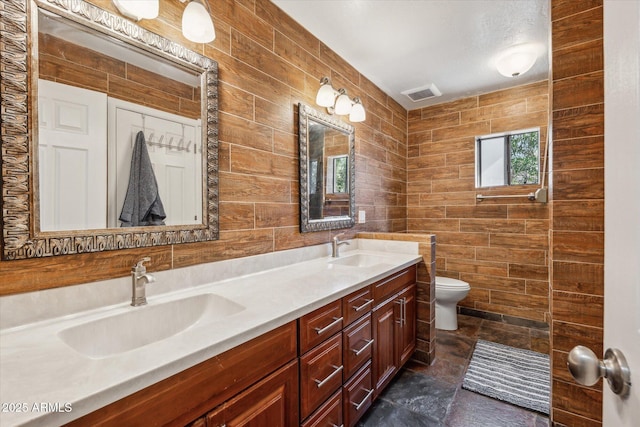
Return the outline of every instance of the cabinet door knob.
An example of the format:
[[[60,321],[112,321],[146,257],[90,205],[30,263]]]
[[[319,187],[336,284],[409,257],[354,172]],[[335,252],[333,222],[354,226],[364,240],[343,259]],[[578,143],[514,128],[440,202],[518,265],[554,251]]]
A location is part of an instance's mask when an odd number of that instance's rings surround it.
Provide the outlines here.
[[[630,370],[625,357],[621,351],[617,349],[607,349],[603,360],[599,360],[595,353],[590,349],[584,346],[576,346],[570,352],[568,356],[567,366],[571,374],[578,383],[589,386],[594,385],[601,377],[606,378],[612,391],[617,394],[623,397],[627,396],[631,385],[630,376]]]

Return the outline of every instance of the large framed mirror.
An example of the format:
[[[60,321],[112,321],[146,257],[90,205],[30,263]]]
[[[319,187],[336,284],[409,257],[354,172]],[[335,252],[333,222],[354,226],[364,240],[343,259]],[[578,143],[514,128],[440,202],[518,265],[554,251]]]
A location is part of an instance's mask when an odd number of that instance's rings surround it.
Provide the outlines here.
[[[300,168],[300,209],[301,219],[300,226],[301,232],[319,231],[352,227],[355,223],[355,130],[353,126],[334,117],[320,112],[300,102],[298,109]]]
[[[80,0],[5,0],[0,16],[4,42],[0,44],[2,64],[2,257],[7,260],[212,240],[218,239],[218,68],[216,62],[105,10]]]

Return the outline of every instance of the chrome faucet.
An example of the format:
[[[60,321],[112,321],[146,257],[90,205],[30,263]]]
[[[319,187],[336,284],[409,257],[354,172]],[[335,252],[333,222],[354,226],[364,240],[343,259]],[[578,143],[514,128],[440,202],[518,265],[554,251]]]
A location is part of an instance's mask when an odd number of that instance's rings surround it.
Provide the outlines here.
[[[153,275],[146,273],[146,267],[142,264],[150,261],[151,257],[144,257],[137,262],[132,268],[131,272],[132,280],[132,300],[131,305],[135,307],[145,305],[147,305],[145,285],[156,281],[155,277]]]
[[[349,245],[350,243],[346,241],[340,241],[339,238],[345,234],[341,233],[333,237],[332,242],[332,257],[336,258],[339,257],[339,247],[342,245]]]

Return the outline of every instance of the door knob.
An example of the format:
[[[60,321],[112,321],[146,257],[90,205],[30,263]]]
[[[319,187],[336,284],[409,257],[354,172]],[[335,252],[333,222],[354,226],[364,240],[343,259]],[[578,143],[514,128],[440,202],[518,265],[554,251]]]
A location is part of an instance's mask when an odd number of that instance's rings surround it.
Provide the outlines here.
[[[628,394],[631,385],[630,376],[630,371],[626,359],[621,351],[617,349],[606,349],[604,360],[599,360],[595,353],[590,349],[584,346],[576,346],[570,352],[568,356],[567,366],[571,374],[578,383],[589,386],[593,385],[602,377],[607,379],[610,387],[614,393],[624,397]]]

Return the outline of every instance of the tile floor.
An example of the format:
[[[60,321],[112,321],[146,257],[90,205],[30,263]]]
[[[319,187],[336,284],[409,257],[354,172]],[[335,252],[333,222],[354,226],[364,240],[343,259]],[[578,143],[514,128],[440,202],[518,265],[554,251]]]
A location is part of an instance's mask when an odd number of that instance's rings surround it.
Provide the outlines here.
[[[549,427],[548,416],[534,412],[462,389],[461,385],[466,368],[470,360],[477,338],[541,352],[548,352],[548,332],[469,316],[459,315],[459,329],[455,331],[437,331],[436,342],[436,358],[433,364],[429,366],[410,361],[378,399],[359,423],[359,427],[420,427],[424,426],[469,427]]]

